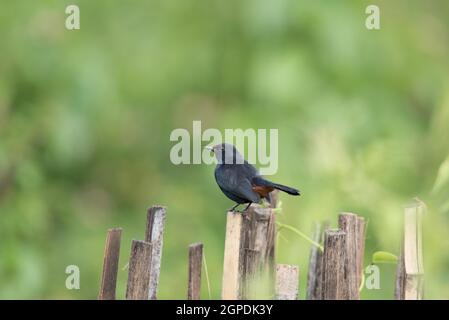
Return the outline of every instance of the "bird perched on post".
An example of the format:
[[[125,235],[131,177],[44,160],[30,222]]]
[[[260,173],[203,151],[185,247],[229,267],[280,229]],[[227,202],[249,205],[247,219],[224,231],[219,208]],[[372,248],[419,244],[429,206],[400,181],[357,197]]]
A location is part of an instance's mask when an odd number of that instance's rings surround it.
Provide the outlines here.
[[[283,185],[271,182],[262,177],[254,166],[248,163],[232,144],[224,143],[205,147],[214,153],[218,163],[215,169],[215,178],[218,185],[224,194],[230,199],[236,202],[236,205],[232,207],[229,211],[241,211],[235,210],[239,205],[247,203],[247,207],[243,211],[247,210],[252,203],[260,203],[264,197],[270,203],[270,192],[276,189],[287,193],[296,196],[300,195],[299,190]]]

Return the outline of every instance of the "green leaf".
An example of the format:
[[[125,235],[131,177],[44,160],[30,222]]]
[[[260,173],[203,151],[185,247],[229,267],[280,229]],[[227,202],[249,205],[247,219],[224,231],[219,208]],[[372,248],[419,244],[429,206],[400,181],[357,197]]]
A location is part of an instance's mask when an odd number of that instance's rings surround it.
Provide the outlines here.
[[[449,156],[441,165],[439,168],[435,182],[432,191],[434,193],[440,191],[444,186],[448,184],[449,180]]]
[[[376,251],[378,252],[374,252],[372,256],[372,262],[375,264],[396,264],[398,260],[398,257],[395,255],[389,252],[383,251]]]

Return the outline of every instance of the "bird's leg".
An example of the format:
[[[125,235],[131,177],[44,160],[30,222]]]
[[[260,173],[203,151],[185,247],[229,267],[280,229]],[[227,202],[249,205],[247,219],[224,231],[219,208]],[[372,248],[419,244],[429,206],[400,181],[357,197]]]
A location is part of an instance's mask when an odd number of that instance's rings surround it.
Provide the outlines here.
[[[249,203],[246,207],[242,212],[242,213],[247,211],[251,205],[252,203],[253,202],[249,202]]]
[[[236,205],[229,209],[228,208],[228,213],[229,211],[233,212],[237,211],[238,213],[238,210],[234,210],[241,204],[239,203],[236,204]]]

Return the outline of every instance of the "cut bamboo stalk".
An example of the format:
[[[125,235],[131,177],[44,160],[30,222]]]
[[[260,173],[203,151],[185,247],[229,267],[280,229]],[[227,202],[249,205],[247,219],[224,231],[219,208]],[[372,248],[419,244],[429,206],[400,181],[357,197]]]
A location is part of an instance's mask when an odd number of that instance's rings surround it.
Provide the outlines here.
[[[297,300],[298,294],[298,267],[293,265],[278,264],[276,268],[276,300]]]
[[[249,248],[249,249],[258,251],[260,254],[260,263],[266,263],[267,252],[269,251],[268,245],[269,231],[270,226],[271,208],[262,208],[253,204],[249,209],[244,215],[243,236],[244,234],[244,249]]]
[[[261,255],[259,251],[250,249],[245,249],[244,260],[245,268],[241,285],[240,299],[251,299],[255,298],[261,294],[259,291],[260,287],[259,278],[261,276],[260,263],[261,259]]]
[[[117,279],[120,249],[121,236],[122,230],[121,228],[116,228],[114,229],[109,229],[107,233],[104,255],[103,269],[100,290],[98,297],[99,300],[116,300],[116,285]]]
[[[273,285],[269,289],[272,293],[274,289],[275,275],[275,259],[276,237],[277,239],[276,232],[276,215],[274,210],[270,210],[270,214],[268,224],[267,230],[267,234],[266,257],[265,256],[266,262],[266,267],[268,271],[269,283]]]
[[[274,252],[275,230],[274,211],[270,208],[263,208],[258,205],[252,205],[247,212],[241,214],[239,213],[229,212],[227,216],[226,236],[225,245],[225,255],[222,294],[223,299],[251,299],[257,297],[263,297],[272,295],[274,278]],[[268,272],[272,280],[264,278]],[[253,286],[257,283],[257,287]]]
[[[395,295],[395,298],[401,300],[419,300],[423,299],[424,272],[422,252],[422,228],[421,224],[422,216],[425,211],[423,204],[418,202],[404,209],[404,235],[402,248],[398,264]]]
[[[240,285],[242,278],[242,273],[243,269],[241,249],[242,243],[242,233],[243,217],[240,213],[228,212],[227,217],[225,242],[224,255],[223,275],[222,288],[222,300],[236,300],[240,298]]]
[[[357,216],[357,235],[356,240],[357,254],[356,258],[357,266],[357,280],[358,287],[359,289],[362,284],[362,282],[364,270],[364,254],[365,250],[366,228],[366,223],[364,218],[359,216]]]
[[[276,190],[276,189],[269,193],[270,197],[270,207],[272,208],[276,208],[278,206],[279,202],[279,190]]]
[[[129,265],[128,280],[126,294],[126,299],[133,300],[149,300],[149,287],[151,260],[152,247],[150,243],[143,241],[133,240],[132,243]]]
[[[163,237],[166,215],[166,208],[161,206],[153,206],[148,209],[147,216],[147,222],[145,236],[145,241],[151,243],[152,247],[151,260],[150,265],[151,272],[149,280],[149,298],[153,300],[157,299],[157,293],[160,273],[162,253],[163,241]]]
[[[195,243],[189,246],[189,259],[188,282],[188,289],[187,300],[200,300],[201,280],[201,276],[203,253],[203,243]]]
[[[322,300],[322,288],[323,284],[322,282],[323,278],[322,274],[323,270],[323,253],[318,246],[312,245],[310,250],[309,267],[307,279],[307,285],[306,300]],[[323,243],[324,239],[324,231],[328,229],[328,223],[316,223],[314,228],[313,239],[317,243]]]
[[[359,290],[359,279],[357,267],[358,261],[360,256],[358,243],[361,241],[357,238],[360,234],[359,229],[358,231],[359,221],[354,213],[343,213],[339,215],[339,228],[346,233],[346,241],[345,266],[344,268],[345,274],[344,278],[348,288],[345,292],[348,295],[342,299],[356,300],[360,299]]]
[[[327,230],[325,234],[323,262],[323,300],[342,300],[348,298],[348,286],[345,280],[346,243],[346,232],[339,230]]]
[[[268,276],[275,271],[270,269],[273,265],[272,256],[275,238],[273,224],[274,215],[271,208],[263,208],[258,205],[252,205],[244,215],[243,227],[242,231],[243,237],[241,251],[243,254],[243,270],[240,299],[251,299],[269,296],[273,289],[270,285]]]

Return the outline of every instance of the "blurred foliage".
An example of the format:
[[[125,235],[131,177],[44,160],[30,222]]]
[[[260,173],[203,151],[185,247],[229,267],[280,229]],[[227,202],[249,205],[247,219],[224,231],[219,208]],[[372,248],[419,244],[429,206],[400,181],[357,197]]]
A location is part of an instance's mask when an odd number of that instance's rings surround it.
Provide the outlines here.
[[[213,177],[213,165],[171,165],[169,133],[176,128],[191,129],[193,120],[201,120],[204,128],[279,128],[279,169],[274,180],[300,188],[304,194],[299,198],[283,196],[283,213],[279,220],[309,234],[315,221],[328,219],[335,226],[338,212],[354,211],[369,219],[366,250],[366,264],[375,251],[399,252],[404,204],[417,196],[429,206],[424,222],[425,294],[426,298],[449,299],[449,183],[448,179],[449,129],[449,1],[299,1],[293,0],[161,1],[76,0],[0,1],[0,298],[95,298],[99,287],[106,229],[119,226],[124,228],[120,265],[125,266],[132,238],[143,239],[147,206],[160,203],[168,207],[159,296],[164,299],[186,297],[187,245],[197,241],[204,241],[213,299],[220,295],[226,209],[232,204],[218,190]],[[303,297],[310,244],[287,232],[279,239],[277,261],[299,265]],[[365,299],[393,297],[395,265],[381,265],[381,290],[362,290]],[[68,32],[64,25],[67,4],[79,4],[81,11],[81,30]],[[371,32],[365,28],[366,5],[377,4],[381,10],[381,30]],[[81,269],[81,290],[65,289],[65,268],[72,263]],[[118,297],[123,299],[127,273],[119,268]],[[207,287],[204,281],[202,296],[207,297]]]

